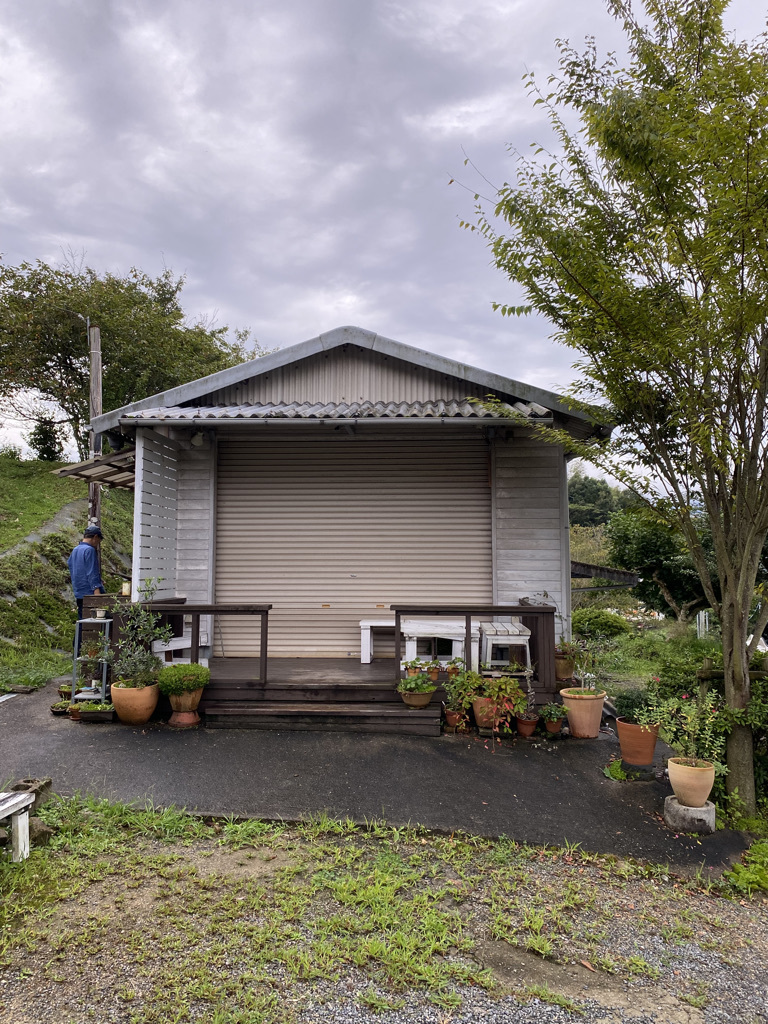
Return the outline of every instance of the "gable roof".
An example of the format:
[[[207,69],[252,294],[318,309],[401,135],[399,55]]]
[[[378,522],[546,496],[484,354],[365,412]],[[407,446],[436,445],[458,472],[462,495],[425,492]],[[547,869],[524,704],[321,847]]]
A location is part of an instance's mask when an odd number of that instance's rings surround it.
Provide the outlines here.
[[[238,365],[111,411],[94,418],[92,428],[99,433],[117,428],[121,422],[146,422],[150,420],[170,420],[181,406],[189,406],[220,390],[269,373],[319,354],[348,345],[369,350],[414,366],[458,379],[512,401],[542,407],[541,412],[556,413],[580,427],[580,433],[589,432],[590,418],[580,411],[570,409],[559,395],[383,337],[359,327],[341,327],[318,337]],[[184,410],[184,419],[192,419],[192,408]],[[208,407],[206,416],[211,417],[212,409]],[[239,418],[245,418],[241,410]]]

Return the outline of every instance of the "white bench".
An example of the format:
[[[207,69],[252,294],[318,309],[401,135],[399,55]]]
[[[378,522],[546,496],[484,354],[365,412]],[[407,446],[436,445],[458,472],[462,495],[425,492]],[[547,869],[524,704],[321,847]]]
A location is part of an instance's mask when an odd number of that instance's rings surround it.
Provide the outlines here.
[[[361,657],[360,659],[362,664],[371,664],[373,653],[373,631],[383,631],[385,630],[394,634],[395,619],[394,615],[389,617],[384,617],[373,619],[360,620],[361,636]]]
[[[12,861],[17,863],[29,857],[29,809],[35,799],[35,793],[23,792],[0,792],[0,819],[10,818],[12,845]]]
[[[527,669],[531,668],[530,643],[531,631],[520,622],[514,620],[505,622],[489,621],[483,621],[479,625],[482,636],[482,662],[491,666],[508,664],[511,658],[493,659],[493,646],[516,647],[524,647]]]
[[[405,662],[417,659],[417,639],[438,637],[452,641],[452,658],[463,658],[466,629],[464,620],[428,618],[423,620],[401,619],[401,631],[405,640]],[[385,618],[360,620],[361,636],[361,664],[371,663],[373,652],[373,631],[384,630],[394,632],[395,621],[393,617]],[[479,668],[479,647],[480,631],[478,625],[472,624],[472,666],[475,671]]]

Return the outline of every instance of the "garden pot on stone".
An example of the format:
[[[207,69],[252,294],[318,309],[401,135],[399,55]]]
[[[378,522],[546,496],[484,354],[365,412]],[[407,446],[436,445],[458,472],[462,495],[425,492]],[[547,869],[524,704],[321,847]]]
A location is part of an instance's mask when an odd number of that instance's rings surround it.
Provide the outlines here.
[[[596,738],[599,733],[605,696],[605,691],[599,691],[577,688],[564,688],[559,692],[568,717],[569,728],[572,736],[579,738]]]
[[[668,759],[668,768],[669,780],[679,804],[689,807],[704,807],[714,784],[715,774],[715,768],[712,763],[704,760],[676,757]]]
[[[622,760],[628,764],[635,766],[647,766],[652,764],[659,729],[659,725],[643,726],[632,723],[621,717],[617,717],[616,722]]]

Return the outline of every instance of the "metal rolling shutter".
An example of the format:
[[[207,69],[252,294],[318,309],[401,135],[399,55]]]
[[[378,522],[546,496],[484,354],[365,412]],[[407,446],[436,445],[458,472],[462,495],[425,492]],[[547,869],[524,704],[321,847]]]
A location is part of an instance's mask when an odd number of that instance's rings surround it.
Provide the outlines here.
[[[489,602],[492,598],[491,496],[487,445],[479,431],[434,428],[432,435],[370,429],[352,437],[342,430],[286,432],[280,436],[271,426],[257,432],[221,436],[218,453],[216,561],[216,601],[270,603],[269,656],[360,657],[359,619],[389,614],[389,605],[400,602]],[[255,656],[258,650],[256,621],[220,619],[219,652],[229,656]]]

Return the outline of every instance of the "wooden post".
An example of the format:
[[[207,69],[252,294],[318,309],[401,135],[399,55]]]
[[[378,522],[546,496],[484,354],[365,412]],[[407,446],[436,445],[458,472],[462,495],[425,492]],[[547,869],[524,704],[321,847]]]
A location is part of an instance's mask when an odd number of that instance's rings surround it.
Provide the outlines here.
[[[100,327],[88,324],[88,329],[90,356],[90,420],[92,425],[94,418],[102,414],[102,367]],[[97,482],[89,482],[89,525],[100,525],[101,485]],[[102,453],[102,443],[101,434],[97,434],[91,425],[90,436],[90,458]]]

